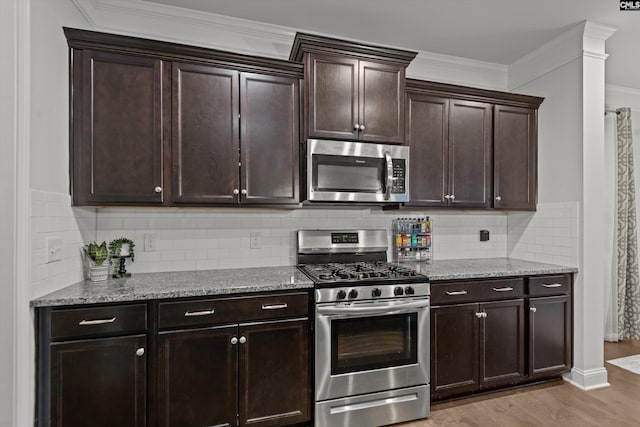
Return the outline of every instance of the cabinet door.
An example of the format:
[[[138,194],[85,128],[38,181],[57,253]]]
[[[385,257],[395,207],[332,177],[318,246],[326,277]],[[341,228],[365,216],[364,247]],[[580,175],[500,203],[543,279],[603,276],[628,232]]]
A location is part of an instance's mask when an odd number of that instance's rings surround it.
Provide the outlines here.
[[[496,105],[494,111],[494,208],[529,210],[536,210],[537,184],[537,178],[536,174],[537,166],[537,154],[536,150],[537,142],[536,109],[531,109]]]
[[[237,408],[237,358],[238,344],[231,344],[232,337],[236,337],[237,326],[165,332],[158,333],[158,419],[161,426],[169,426],[192,427],[220,425],[236,426]]]
[[[458,305],[433,307],[431,321],[431,397],[436,398],[444,397],[476,390],[479,384],[478,371],[478,354],[479,312],[478,304],[462,304]]]
[[[560,374],[570,370],[572,362],[572,351],[571,344],[572,340],[571,309],[570,295],[562,295],[562,296],[531,298],[529,302],[529,374],[531,378],[546,377]]]
[[[491,387],[516,383],[525,376],[524,363],[524,299],[503,301],[480,304],[480,311],[487,314],[482,318],[480,345],[480,387]]]
[[[173,176],[172,189],[174,203],[185,203],[238,204],[239,197],[233,190],[239,190],[239,118],[238,71],[197,65],[174,63],[173,67],[172,158]]]
[[[359,61],[359,121],[360,127],[359,140],[372,142],[395,143],[400,144],[404,142],[404,112],[405,72],[404,67],[367,61]]]
[[[82,70],[80,74],[75,67],[73,79],[74,95],[73,166],[73,180],[72,184],[74,204],[81,205],[114,204],[161,204],[163,200],[163,140],[162,100],[163,72],[162,61],[143,57],[86,50],[82,54]]]
[[[51,381],[50,426],[74,426],[89,425],[99,427],[123,426],[140,427],[146,426],[146,337],[142,335],[124,337],[83,340],[50,344]]]
[[[246,342],[240,345],[239,366],[239,379],[240,385],[239,402],[240,426],[278,426],[303,422],[310,420],[311,391],[310,387],[309,348],[309,322],[305,320],[293,320],[240,326],[240,336],[246,338]]]
[[[449,103],[448,99],[408,92],[406,99],[406,111],[407,117],[405,134],[407,143],[410,147],[410,200],[406,205],[411,206],[446,206],[448,201],[444,198],[447,190],[448,138],[448,115]]]
[[[451,99],[450,105],[449,130],[449,184],[450,206],[470,208],[487,208],[491,206],[490,199],[492,167],[491,157],[492,119],[492,108],[491,104]]]
[[[359,136],[355,126],[358,122],[358,59],[328,55],[320,55],[311,53],[306,56],[305,71],[305,93],[308,105],[305,105],[307,113],[305,127],[305,134],[312,138],[340,139],[355,140]]]
[[[241,199],[241,203],[290,204],[299,202],[299,99],[300,95],[298,79],[246,73],[240,74],[241,111]]]

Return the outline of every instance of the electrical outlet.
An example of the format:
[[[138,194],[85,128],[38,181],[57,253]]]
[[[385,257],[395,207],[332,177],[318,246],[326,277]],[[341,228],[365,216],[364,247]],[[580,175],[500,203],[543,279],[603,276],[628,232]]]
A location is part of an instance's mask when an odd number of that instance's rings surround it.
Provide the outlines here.
[[[48,237],[47,240],[46,250],[47,256],[47,263],[58,261],[62,260],[62,240],[60,236],[56,236],[52,237]]]
[[[251,232],[250,235],[250,248],[253,249],[258,249],[262,248],[262,237],[260,233],[261,232]]]
[[[144,250],[148,252],[157,250],[157,235],[154,233],[146,233],[148,234],[144,234]]]

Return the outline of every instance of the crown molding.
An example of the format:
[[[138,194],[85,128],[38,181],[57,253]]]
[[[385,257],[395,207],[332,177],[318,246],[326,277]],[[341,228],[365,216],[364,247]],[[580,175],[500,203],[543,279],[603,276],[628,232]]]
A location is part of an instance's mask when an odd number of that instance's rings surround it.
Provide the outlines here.
[[[407,69],[407,77],[460,85],[473,86],[484,89],[501,90],[507,90],[507,77],[508,67],[505,65],[440,54],[421,51],[411,63]]]
[[[613,27],[590,21],[584,21],[554,39],[536,49],[510,65],[508,74],[509,78],[508,87],[512,90],[540,76],[582,57],[589,57],[605,61],[608,56],[604,50],[606,40],[617,30]]]

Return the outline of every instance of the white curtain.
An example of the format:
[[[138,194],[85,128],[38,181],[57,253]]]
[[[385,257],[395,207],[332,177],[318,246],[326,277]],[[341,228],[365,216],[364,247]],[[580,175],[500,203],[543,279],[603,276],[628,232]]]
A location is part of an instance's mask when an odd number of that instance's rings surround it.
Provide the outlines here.
[[[640,284],[638,268],[638,251],[636,221],[636,212],[634,166],[631,115],[631,110],[627,108],[621,108],[616,111],[617,157],[617,213],[616,217],[617,269],[617,317],[618,335],[620,339],[638,338],[640,334]]]

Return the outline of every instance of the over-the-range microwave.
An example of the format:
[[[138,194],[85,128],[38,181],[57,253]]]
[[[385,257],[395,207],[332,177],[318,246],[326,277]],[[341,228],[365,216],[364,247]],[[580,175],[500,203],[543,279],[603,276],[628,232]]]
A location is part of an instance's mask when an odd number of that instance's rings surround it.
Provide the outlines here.
[[[314,202],[396,203],[409,201],[409,147],[392,145],[357,142],[311,139],[307,139],[306,160],[306,180],[307,200]]]

